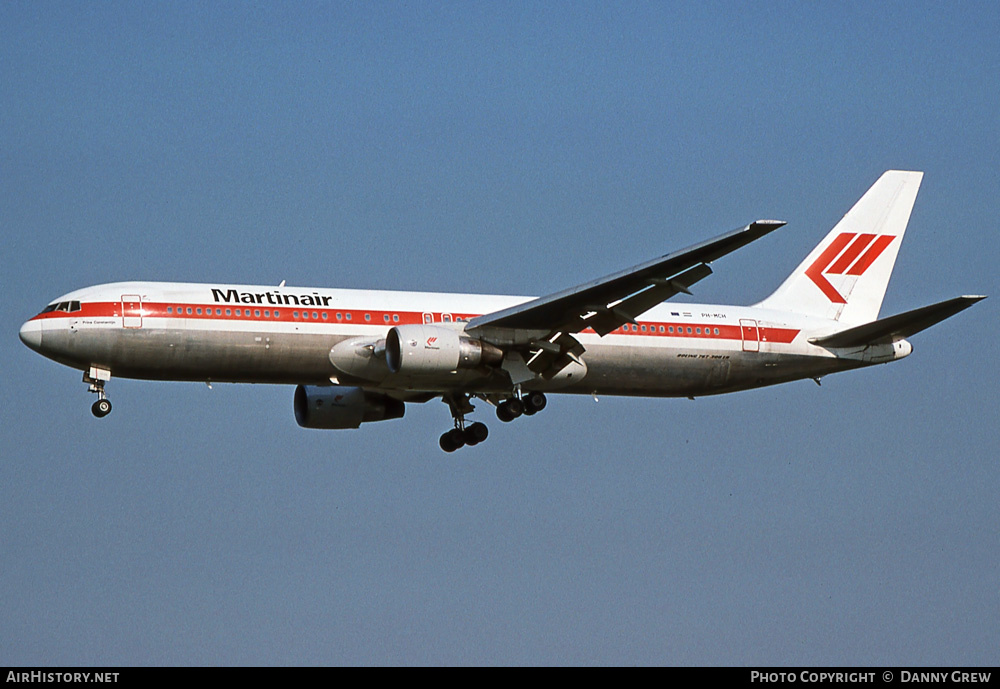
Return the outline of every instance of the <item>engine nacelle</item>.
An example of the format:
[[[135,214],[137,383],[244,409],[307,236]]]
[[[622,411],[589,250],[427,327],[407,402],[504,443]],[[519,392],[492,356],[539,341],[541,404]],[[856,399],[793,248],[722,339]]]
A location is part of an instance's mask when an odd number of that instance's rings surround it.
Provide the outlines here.
[[[391,328],[385,340],[385,358],[389,372],[407,375],[428,375],[454,372],[461,368],[474,368],[480,365],[499,365],[503,359],[503,351],[493,345],[464,336],[456,330],[429,325],[404,325]]]
[[[295,391],[293,404],[296,421],[301,427],[316,429],[340,429],[357,428],[363,423],[404,417],[405,407],[404,402],[382,394],[367,392],[358,387],[340,386],[318,386],[298,385]]]
[[[353,377],[378,382],[387,376],[385,364],[381,357],[375,354],[375,349],[381,342],[368,337],[356,337],[341,342],[332,347],[329,353],[329,360],[338,371]]]

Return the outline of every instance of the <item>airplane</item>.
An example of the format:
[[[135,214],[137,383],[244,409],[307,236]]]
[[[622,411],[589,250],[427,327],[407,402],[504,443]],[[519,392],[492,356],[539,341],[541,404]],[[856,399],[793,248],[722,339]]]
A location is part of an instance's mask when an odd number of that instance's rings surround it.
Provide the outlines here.
[[[477,400],[492,405],[503,423],[538,413],[547,405],[547,393],[694,398],[807,379],[902,359],[913,351],[907,338],[973,305],[985,296],[961,296],[885,318],[878,314],[923,175],[922,171],[886,171],[771,296],[749,307],[667,302],[712,273],[710,263],[782,227],[785,222],[763,219],[687,248],[548,296],[531,297],[287,287],[151,282],[120,282],[84,288],[59,297],[22,325],[19,337],[30,349],[83,373],[83,381],[97,397],[91,412],[100,419],[112,410],[104,387],[112,376],[152,380],[294,384],[293,412],[299,426],[315,429],[347,429],[404,416],[406,405],[441,398],[449,407],[454,426],[439,438],[445,453],[483,442],[490,432],[482,421],[467,422]]]

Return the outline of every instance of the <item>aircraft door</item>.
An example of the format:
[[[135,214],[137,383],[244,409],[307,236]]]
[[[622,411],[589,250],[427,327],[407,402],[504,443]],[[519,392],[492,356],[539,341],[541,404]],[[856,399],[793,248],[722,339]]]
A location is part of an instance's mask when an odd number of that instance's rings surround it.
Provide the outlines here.
[[[122,317],[122,324],[124,328],[142,328],[142,308],[140,295],[122,295],[121,299]]]
[[[740,319],[741,334],[742,340],[742,348],[744,352],[759,352],[760,346],[760,334],[757,320],[751,319]]]

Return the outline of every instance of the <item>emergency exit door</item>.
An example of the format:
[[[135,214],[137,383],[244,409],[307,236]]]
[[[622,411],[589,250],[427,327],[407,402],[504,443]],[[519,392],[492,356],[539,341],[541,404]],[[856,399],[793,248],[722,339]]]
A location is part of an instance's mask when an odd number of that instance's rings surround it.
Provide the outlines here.
[[[122,317],[122,324],[124,328],[142,328],[142,307],[140,295],[122,295],[121,299]]]

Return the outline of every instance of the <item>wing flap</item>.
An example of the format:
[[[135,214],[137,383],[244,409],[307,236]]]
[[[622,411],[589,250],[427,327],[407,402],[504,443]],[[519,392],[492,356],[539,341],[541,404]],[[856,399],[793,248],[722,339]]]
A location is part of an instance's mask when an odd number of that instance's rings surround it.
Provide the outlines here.
[[[592,328],[602,337],[627,323],[635,323],[636,318],[655,306],[682,292],[690,295],[689,287],[713,273],[707,264],[700,264],[671,279],[656,279],[650,287],[608,307],[595,307],[593,316],[581,318],[583,328]]]

